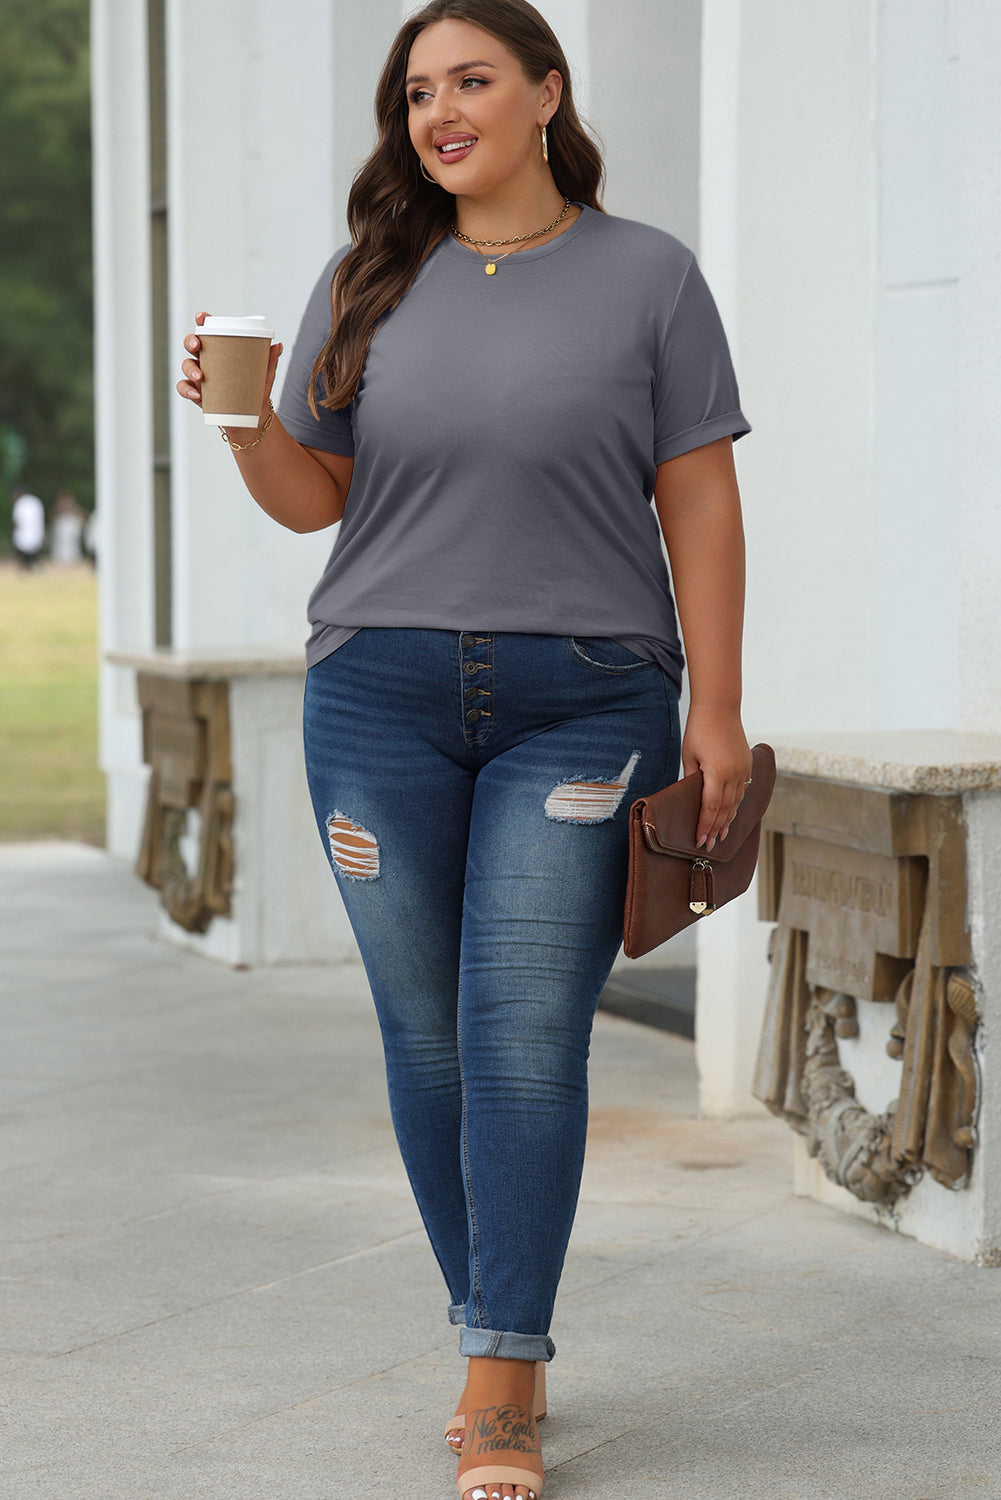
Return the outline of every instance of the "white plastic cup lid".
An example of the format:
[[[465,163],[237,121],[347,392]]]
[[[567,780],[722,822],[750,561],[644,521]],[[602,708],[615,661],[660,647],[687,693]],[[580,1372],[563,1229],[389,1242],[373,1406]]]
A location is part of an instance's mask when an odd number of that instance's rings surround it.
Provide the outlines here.
[[[229,336],[247,336],[274,339],[274,331],[266,326],[266,318],[262,316],[210,316],[206,317],[203,325],[194,329],[196,335],[207,334]]]

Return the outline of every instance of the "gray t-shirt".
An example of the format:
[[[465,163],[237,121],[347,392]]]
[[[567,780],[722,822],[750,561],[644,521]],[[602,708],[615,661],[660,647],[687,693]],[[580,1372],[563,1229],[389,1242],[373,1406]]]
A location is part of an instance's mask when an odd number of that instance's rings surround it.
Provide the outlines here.
[[[584,207],[576,223],[552,242],[508,256],[489,277],[482,256],[448,236],[429,254],[413,285],[375,334],[355,398],[347,408],[313,417],[306,402],[310,370],[330,331],[330,279],[347,246],[327,264],[310,298],[290,360],[278,413],[289,434],[306,446],[354,457],[353,477],[335,546],[309,604],[308,666],[317,663],[362,627],[414,627],[613,637],[680,680],[684,662],[652,498],[657,464],[728,434],[738,438],[748,431],[719,314],[692,252],[669,233]]]

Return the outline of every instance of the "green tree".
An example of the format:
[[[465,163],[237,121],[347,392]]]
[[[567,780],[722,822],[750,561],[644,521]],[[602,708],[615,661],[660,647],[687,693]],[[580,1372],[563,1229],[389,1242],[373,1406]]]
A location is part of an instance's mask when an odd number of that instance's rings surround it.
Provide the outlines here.
[[[21,437],[27,449],[21,475],[4,474],[0,505],[0,548],[9,541],[9,485],[16,481],[37,492],[48,507],[59,488],[69,488],[88,509],[94,502],[93,451],[91,168],[88,0],[0,0],[0,428]]]

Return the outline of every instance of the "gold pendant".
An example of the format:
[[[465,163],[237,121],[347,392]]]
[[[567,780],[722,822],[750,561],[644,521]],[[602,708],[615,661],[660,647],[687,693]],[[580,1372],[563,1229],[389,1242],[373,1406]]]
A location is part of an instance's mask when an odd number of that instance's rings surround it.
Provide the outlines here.
[[[496,273],[496,263],[492,262],[488,262],[485,267],[485,275],[492,275]]]

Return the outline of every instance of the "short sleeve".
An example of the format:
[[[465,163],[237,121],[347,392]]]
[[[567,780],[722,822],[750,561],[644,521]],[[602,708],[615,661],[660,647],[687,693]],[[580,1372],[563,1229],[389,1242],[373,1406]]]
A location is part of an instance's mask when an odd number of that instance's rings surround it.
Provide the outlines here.
[[[324,268],[310,296],[294,343],[276,412],[285,428],[300,444],[347,456],[353,456],[355,451],[350,406],[334,411],[319,405],[325,390],[322,376],[318,377],[315,390],[319,417],[314,417],[308,403],[308,390],[312,369],[329,336],[331,321],[330,288],[335,269],[351,247],[345,245],[334,255]]]
[[[654,382],[654,461],[658,464],[727,435],[739,438],[752,429],[740,409],[737,383],[723,326],[714,300],[693,254],[690,261],[661,342]]]

